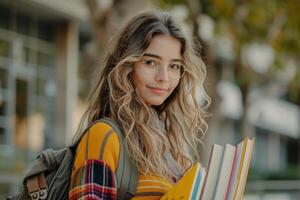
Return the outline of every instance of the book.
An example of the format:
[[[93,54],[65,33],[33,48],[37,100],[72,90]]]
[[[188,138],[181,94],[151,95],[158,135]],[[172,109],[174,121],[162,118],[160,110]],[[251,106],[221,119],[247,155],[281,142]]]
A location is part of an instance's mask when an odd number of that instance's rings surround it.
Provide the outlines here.
[[[229,144],[226,144],[224,148],[223,156],[222,157],[222,161],[219,172],[218,177],[218,181],[215,188],[214,195],[213,199],[225,199],[227,190],[226,186],[229,184],[230,178],[230,173],[227,172],[231,172],[232,166],[233,165],[236,148],[236,147]]]
[[[223,145],[214,144],[211,150],[208,164],[206,169],[198,163],[194,164],[194,166],[184,174],[180,180],[165,194],[160,198],[163,200],[209,200],[213,199],[215,200],[224,199],[229,200],[242,199],[246,185],[247,177],[252,157],[255,138],[251,139],[247,137],[241,142],[235,146],[229,144]]]
[[[192,200],[199,199],[206,172],[204,167],[202,167],[200,163],[197,163],[193,165],[191,169],[187,171],[183,177],[178,181],[175,187],[168,191],[165,195],[160,198],[162,200]]]
[[[211,152],[209,160],[207,174],[205,178],[205,182],[203,186],[203,191],[201,194],[201,199],[212,199],[214,194],[214,189],[216,184],[218,180],[218,173],[222,160],[223,149],[224,147],[220,145],[216,144],[214,144],[211,150]]]
[[[249,138],[247,138],[244,145],[242,157],[241,159],[239,168],[237,185],[235,193],[235,198],[233,199],[242,199],[243,193],[245,189],[246,181],[248,175],[248,171],[250,166],[250,159],[248,158],[252,157],[254,140],[249,140]]]
[[[247,138],[237,145],[237,149],[236,156],[231,176],[230,184],[228,186],[227,191],[226,200],[236,199],[240,199],[242,197],[245,187],[247,177],[253,150],[253,148],[255,139],[256,138],[252,139]]]

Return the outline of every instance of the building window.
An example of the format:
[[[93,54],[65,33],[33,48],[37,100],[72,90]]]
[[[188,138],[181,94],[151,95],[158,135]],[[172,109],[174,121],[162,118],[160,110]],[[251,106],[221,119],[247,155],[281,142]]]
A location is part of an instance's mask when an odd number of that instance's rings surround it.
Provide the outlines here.
[[[5,88],[9,87],[8,86],[7,84],[8,82],[8,75],[7,70],[1,68],[1,65],[0,68],[0,89]]]
[[[288,138],[287,141],[287,146],[286,144],[287,150],[287,161],[289,165],[293,166],[297,166],[299,164],[300,158],[300,154],[299,149],[300,151],[300,145],[299,140],[295,140],[295,139]]]
[[[28,17],[23,15],[17,14],[17,32],[21,34],[29,36],[29,35],[33,35],[34,34],[30,34],[33,32],[31,28],[32,22],[32,20]]]
[[[39,18],[34,15],[26,15],[19,10],[14,10],[0,7],[0,128],[0,143],[11,145],[12,143],[21,144],[17,147],[28,147],[27,135],[29,134],[28,129],[30,120],[32,116],[39,115],[45,120],[45,127],[38,128],[39,135],[44,135],[48,129],[53,131],[53,126],[55,129],[54,110],[55,106],[54,104],[56,96],[55,94],[57,86],[55,66],[55,50],[54,37],[56,24],[48,20]],[[10,119],[14,118],[16,123],[11,123]],[[12,63],[14,67],[10,67]]]
[[[10,57],[10,44],[9,42],[5,40],[0,38],[0,57]]]
[[[24,46],[23,49],[23,57],[22,59],[25,65],[26,66],[27,66],[31,65],[36,64],[35,61],[34,56],[34,52],[31,48]]]
[[[8,29],[6,30],[10,29],[11,14],[8,9],[4,8],[0,8],[0,28],[4,29]]]
[[[0,146],[2,144],[6,144],[6,134],[7,136],[6,131],[4,128],[0,127]]]
[[[45,88],[44,90],[45,86],[45,82],[44,79],[42,79],[38,77],[37,79],[36,77],[36,94],[39,96],[44,96],[44,92]]]
[[[4,116],[7,115],[7,105],[6,101],[2,101],[1,103],[0,101],[0,116]]]
[[[45,21],[41,21],[39,20],[37,24],[38,24],[38,38],[39,38],[46,41],[51,42],[55,41],[54,40],[55,25],[53,23]]]
[[[17,80],[16,85],[16,113],[17,117],[22,118],[23,118],[27,117],[28,111],[27,112],[28,91],[27,91],[28,89],[27,82],[23,80]]]
[[[37,57],[38,55],[38,63],[36,63],[40,66],[54,67],[54,56],[50,54],[39,51]]]

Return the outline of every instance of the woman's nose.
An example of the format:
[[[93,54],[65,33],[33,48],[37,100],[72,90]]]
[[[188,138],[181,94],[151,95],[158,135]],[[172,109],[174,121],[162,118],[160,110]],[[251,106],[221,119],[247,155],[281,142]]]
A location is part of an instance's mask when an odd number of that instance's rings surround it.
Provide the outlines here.
[[[169,77],[168,68],[166,67],[159,67],[156,74],[156,80],[159,81],[169,81]]]

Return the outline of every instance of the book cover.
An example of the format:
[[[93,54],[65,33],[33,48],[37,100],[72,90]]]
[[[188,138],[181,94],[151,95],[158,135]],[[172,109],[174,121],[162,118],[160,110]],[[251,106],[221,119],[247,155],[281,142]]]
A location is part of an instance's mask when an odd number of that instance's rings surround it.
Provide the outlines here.
[[[199,199],[201,190],[205,175],[205,168],[200,165],[200,163],[196,163],[191,169],[187,171],[181,179],[177,182],[175,186],[159,199],[163,200],[197,200]]]

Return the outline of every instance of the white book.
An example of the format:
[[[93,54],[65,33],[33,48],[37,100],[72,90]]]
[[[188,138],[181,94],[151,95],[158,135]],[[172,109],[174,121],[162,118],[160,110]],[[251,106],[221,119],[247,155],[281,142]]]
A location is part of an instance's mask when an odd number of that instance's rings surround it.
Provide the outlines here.
[[[244,154],[241,161],[240,172],[238,176],[238,183],[237,190],[235,195],[235,199],[242,199],[245,188],[248,172],[252,155],[254,142],[254,139],[249,139],[246,144]]]
[[[247,140],[248,139],[244,140],[240,143],[237,145],[235,155],[233,166],[230,177],[230,179],[226,194],[226,200],[230,200],[234,199],[235,193],[237,186],[238,176],[240,163],[242,156],[244,145],[244,144]]]
[[[204,186],[203,184],[203,189],[201,195],[201,199],[212,199],[214,194],[215,186],[217,182],[219,169],[222,161],[223,150],[224,148],[223,146],[216,144],[214,144],[212,148],[208,165],[207,173],[205,179]]]
[[[226,143],[222,158],[222,160],[218,177],[217,185],[216,186],[213,199],[217,200],[224,199],[225,199],[227,188],[226,186],[229,184],[231,171],[233,166],[234,159],[236,148],[236,147]]]

